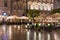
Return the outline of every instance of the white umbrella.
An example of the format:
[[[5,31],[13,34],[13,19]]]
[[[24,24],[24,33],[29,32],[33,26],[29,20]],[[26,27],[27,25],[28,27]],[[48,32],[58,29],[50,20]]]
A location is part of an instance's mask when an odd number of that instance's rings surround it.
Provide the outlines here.
[[[60,13],[56,13],[51,16],[53,17],[60,17]]]
[[[47,16],[46,19],[53,19],[51,16]]]
[[[14,18],[20,19],[20,17],[14,15],[12,16],[7,17],[7,19],[16,19]]]
[[[7,16],[0,15],[0,20],[1,22],[4,18],[5,21],[6,17]]]
[[[20,19],[29,19],[29,18],[25,16],[21,16],[23,17],[20,17]]]
[[[1,15],[0,14],[0,18],[5,18],[5,16]]]
[[[33,18],[35,19],[43,19],[43,17],[38,17],[40,16]]]
[[[20,19],[20,17],[16,16],[15,14],[14,16],[16,19]]]

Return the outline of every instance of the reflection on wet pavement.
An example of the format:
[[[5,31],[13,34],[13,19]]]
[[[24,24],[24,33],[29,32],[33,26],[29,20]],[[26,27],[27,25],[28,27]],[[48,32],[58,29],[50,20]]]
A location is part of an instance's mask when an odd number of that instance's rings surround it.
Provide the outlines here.
[[[51,32],[41,31],[36,31],[32,30],[24,29],[25,25],[0,25],[0,40],[60,40],[60,30],[52,30]]]

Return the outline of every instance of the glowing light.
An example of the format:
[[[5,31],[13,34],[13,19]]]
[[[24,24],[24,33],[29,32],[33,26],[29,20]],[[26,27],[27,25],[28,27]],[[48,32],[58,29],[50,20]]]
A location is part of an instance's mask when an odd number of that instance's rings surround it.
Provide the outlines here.
[[[42,38],[40,31],[39,34],[38,39],[41,40],[42,40],[41,36]]]
[[[29,26],[26,25],[25,27],[27,28]]]
[[[45,23],[41,24],[44,25],[45,25]]]
[[[50,24],[47,25],[50,26]]]
[[[47,35],[48,39],[49,40],[51,39],[50,36],[49,32]]]
[[[31,21],[31,19],[28,20]]]
[[[28,30],[29,29],[25,29],[27,33]]]
[[[14,25],[14,28],[16,28],[16,25]]]
[[[7,13],[3,13],[3,16],[7,16]]]
[[[20,30],[20,25],[18,25],[18,30]]]
[[[36,25],[36,24],[37,23],[33,24]]]
[[[30,40],[30,36],[28,35],[30,35],[30,31],[27,31],[27,40]]]
[[[10,25],[9,27],[9,39],[11,39],[12,31],[12,29]]]
[[[12,30],[10,26],[9,28],[9,32],[11,35],[11,30]]]
[[[41,26],[41,23],[39,23],[39,26]]]
[[[26,25],[29,26],[29,23]]]
[[[51,9],[51,4],[47,3],[46,6],[47,4],[47,10],[50,11]]]
[[[51,4],[51,9],[53,9],[53,4]]]
[[[34,32],[34,40],[36,40],[36,32]]]

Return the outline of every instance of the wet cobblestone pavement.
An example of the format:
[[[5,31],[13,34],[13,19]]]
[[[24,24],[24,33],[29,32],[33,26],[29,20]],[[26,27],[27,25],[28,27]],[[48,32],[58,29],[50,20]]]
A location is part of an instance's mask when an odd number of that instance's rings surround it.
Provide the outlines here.
[[[36,31],[32,30],[24,29],[25,25],[0,25],[0,40],[60,40],[60,30],[56,29],[58,30],[52,30],[51,32],[41,31]]]

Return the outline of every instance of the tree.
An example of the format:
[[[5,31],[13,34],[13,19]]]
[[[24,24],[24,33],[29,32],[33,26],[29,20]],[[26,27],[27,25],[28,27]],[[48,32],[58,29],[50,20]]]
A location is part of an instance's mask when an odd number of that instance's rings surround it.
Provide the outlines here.
[[[28,9],[30,10],[27,10],[28,15],[27,15],[31,20],[32,26],[34,22],[32,21],[34,21],[34,17],[35,17],[39,16],[39,12],[41,11],[37,10],[34,10]],[[36,27],[38,28],[39,27],[37,23]],[[34,26],[33,25],[33,27],[34,27]]]
[[[51,14],[58,13],[60,13],[60,8],[56,9],[55,9],[51,11]]]
[[[39,12],[41,11],[37,10],[32,10],[30,9],[27,11],[28,15],[27,16],[33,19],[35,18],[33,17],[39,16]]]

